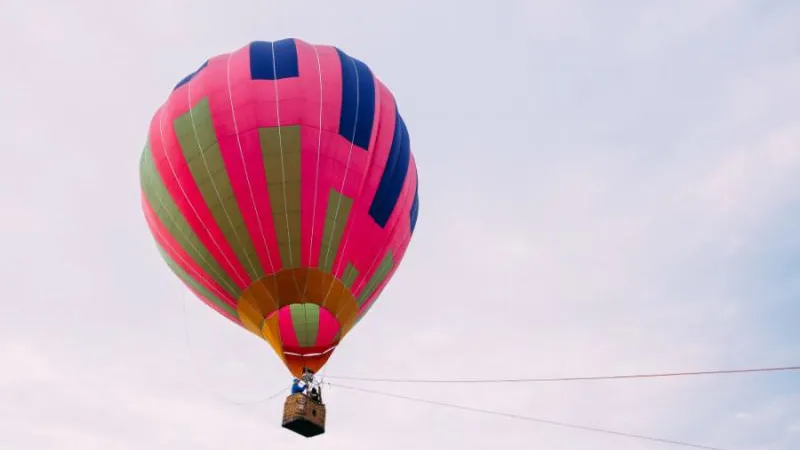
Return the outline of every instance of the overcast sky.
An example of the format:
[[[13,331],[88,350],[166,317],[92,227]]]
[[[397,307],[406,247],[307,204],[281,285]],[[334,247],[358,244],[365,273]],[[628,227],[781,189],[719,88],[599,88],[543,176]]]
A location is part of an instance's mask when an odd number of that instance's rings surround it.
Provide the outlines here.
[[[0,127],[4,156],[0,171],[0,272],[4,287],[0,320],[0,446],[3,450],[434,449],[660,450],[670,446],[371,396],[334,387],[327,391],[328,433],[308,441],[280,428],[282,399],[252,404],[289,385],[289,375],[267,344],[222,318],[191,296],[162,261],[147,230],[139,202],[138,162],[151,116],[177,82],[209,56],[233,50],[252,41],[292,37],[337,46],[367,63],[394,93],[408,125],[419,170],[421,207],[416,233],[402,265],[375,308],[345,340],[326,368],[329,375],[416,377],[521,377],[587,375],[800,364],[800,2],[759,0],[325,1],[166,0],[110,1],[0,0]],[[795,450],[800,448],[800,373],[680,379],[502,386],[358,384],[368,388],[584,425],[687,441],[734,450]]]

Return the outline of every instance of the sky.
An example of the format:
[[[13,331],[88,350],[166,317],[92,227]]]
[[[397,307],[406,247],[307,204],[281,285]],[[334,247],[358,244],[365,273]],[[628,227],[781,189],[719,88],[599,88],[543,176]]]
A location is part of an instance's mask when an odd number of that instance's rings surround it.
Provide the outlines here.
[[[671,446],[454,410],[330,387],[325,391],[328,408],[327,434],[308,441],[280,428],[282,400],[262,401],[291,382],[288,373],[266,344],[196,301],[160,259],[139,207],[138,163],[151,117],[176,82],[210,56],[236,49],[251,41],[292,37],[337,46],[365,62],[394,93],[409,129],[420,176],[420,214],[414,238],[401,266],[377,304],[337,350],[324,372],[329,376],[493,378],[590,375],[800,365],[800,3],[783,0],[612,0],[331,2],[166,0],[109,1],[0,0],[0,131],[5,141],[0,169],[0,275],[5,287],[0,318],[0,448],[11,450],[368,449],[437,449],[660,450]],[[338,383],[462,405],[737,450],[795,450],[800,448],[800,373],[522,385],[412,385],[345,382]]]

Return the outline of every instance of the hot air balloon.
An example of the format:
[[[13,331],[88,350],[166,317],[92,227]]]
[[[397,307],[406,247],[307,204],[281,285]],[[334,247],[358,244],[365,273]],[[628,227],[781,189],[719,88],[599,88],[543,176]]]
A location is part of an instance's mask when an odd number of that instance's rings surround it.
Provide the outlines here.
[[[163,259],[178,278],[201,300],[217,312],[267,342],[294,377],[310,383],[348,333],[371,308],[401,262],[414,232],[419,210],[417,170],[406,127],[391,92],[364,63],[333,46],[310,44],[298,39],[285,39],[273,42],[255,41],[230,53],[212,57],[178,83],[152,118],[140,163],[143,213]],[[322,400],[309,398],[305,392],[294,392],[293,409],[299,412],[308,401]],[[307,436],[324,432],[324,409],[317,429],[296,431]],[[315,418],[309,415],[301,425],[312,426]]]

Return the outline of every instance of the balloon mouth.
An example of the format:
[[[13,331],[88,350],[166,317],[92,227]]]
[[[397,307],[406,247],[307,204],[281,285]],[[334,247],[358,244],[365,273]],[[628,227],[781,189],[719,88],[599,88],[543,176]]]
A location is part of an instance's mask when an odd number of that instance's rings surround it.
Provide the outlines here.
[[[266,341],[294,376],[301,376],[305,368],[317,373],[332,354],[339,343],[355,324],[359,316],[360,308],[349,287],[336,277],[318,268],[301,267],[281,270],[254,281],[241,295],[237,307],[237,312],[243,326],[253,333]]]
[[[341,325],[333,313],[326,308],[313,303],[294,303],[282,307],[268,316],[266,320],[277,320],[279,341],[284,355],[303,358],[317,358],[329,355],[338,345],[341,335]]]

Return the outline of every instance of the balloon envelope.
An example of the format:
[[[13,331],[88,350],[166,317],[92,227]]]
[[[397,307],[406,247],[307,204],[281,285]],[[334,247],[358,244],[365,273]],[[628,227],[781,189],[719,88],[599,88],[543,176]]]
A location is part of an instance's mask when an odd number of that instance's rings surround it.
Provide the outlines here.
[[[146,219],[163,259],[192,292],[222,315],[267,341],[296,377],[306,368],[318,372],[342,339],[368,311],[401,262],[414,230],[418,213],[417,172],[408,132],[392,95],[364,63],[331,46],[312,45],[296,38],[272,42],[253,42],[229,54],[214,56],[178,84],[152,118],[140,165],[142,203]]]

